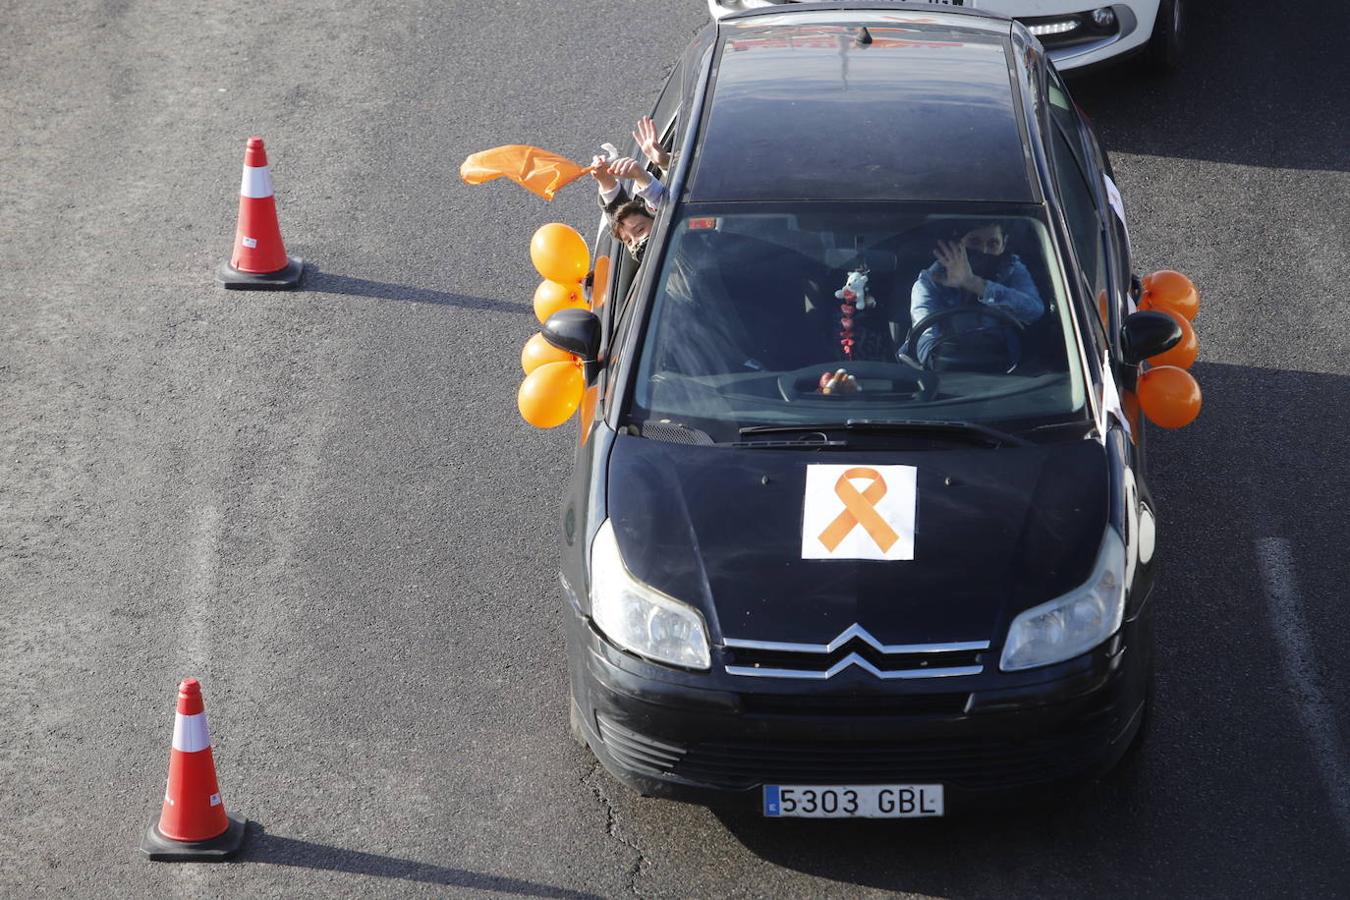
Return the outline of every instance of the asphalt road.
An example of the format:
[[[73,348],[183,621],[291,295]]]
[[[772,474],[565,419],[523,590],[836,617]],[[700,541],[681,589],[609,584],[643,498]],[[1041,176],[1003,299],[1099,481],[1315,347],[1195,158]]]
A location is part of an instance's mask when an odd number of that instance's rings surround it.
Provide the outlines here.
[[[888,825],[768,823],[632,796],[568,739],[553,526],[575,435],[528,429],[514,412],[518,349],[533,330],[528,235],[546,220],[595,226],[588,188],[566,190],[551,207],[502,182],[472,189],[457,182],[457,164],[470,151],[522,140],[582,158],[651,106],[666,67],[705,18],[703,3],[601,3],[201,3],[0,1],[0,859],[0,894],[108,896],[623,895],[1254,896],[1350,895],[1350,681],[1342,617],[1350,574],[1350,479],[1340,458],[1350,423],[1350,71],[1344,51],[1350,8],[1339,0],[1276,4],[1230,0],[1196,17],[1185,71],[1162,83],[1114,70],[1075,83],[1114,158],[1141,269],[1179,267],[1199,283],[1203,417],[1188,430],[1151,436],[1152,486],[1161,508],[1158,701],[1154,731],[1136,763],[1102,783],[1000,819]],[[202,677],[226,807],[255,821],[243,859],[225,866],[148,864],[135,847],[159,807],[178,677]],[[288,248],[313,264],[302,294],[225,294],[211,280],[231,241],[244,137],[266,136]]]

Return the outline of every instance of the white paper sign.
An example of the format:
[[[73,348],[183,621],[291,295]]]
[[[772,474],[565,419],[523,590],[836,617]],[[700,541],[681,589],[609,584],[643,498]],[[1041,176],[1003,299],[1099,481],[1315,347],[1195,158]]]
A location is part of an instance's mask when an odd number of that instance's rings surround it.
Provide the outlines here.
[[[1128,435],[1132,435],[1130,422],[1123,409],[1118,389],[1111,370],[1111,365],[1109,357],[1102,362],[1103,384],[1103,414],[1113,415],[1121,424]],[[1099,430],[1105,436],[1105,421],[1099,421]]]
[[[1103,179],[1110,206],[1120,220],[1125,229],[1127,240],[1128,238],[1128,228],[1122,196],[1117,186],[1109,176],[1103,173]]]
[[[831,465],[808,465],[805,489],[802,538],[802,559],[845,559],[910,560],[914,559],[914,535],[917,499],[917,469],[911,466]]]

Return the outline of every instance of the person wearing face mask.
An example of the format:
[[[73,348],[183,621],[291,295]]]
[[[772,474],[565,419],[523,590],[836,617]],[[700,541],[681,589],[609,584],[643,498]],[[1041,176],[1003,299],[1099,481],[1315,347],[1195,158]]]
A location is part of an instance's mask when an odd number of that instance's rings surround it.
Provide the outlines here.
[[[640,199],[632,199],[625,202],[610,212],[610,229],[612,235],[623,243],[634,260],[640,262],[653,226],[653,217],[646,203]]]
[[[665,198],[664,184],[645,170],[641,165],[631,158],[610,159],[598,156],[592,160],[592,176],[597,183],[599,204],[608,217],[613,235],[623,242],[633,258],[640,261],[645,242],[650,233],[655,212]],[[635,195],[630,195],[620,179],[632,179]]]
[[[921,273],[912,288],[910,312],[912,325],[939,311],[980,304],[1001,309],[1023,324],[1033,323],[1043,315],[1046,307],[1025,264],[1007,249],[1007,235],[1001,222],[990,222],[968,231],[956,241],[939,241],[934,253],[936,261]],[[928,329],[919,337],[916,351],[919,363],[927,366],[935,342],[941,337],[965,332],[999,330],[1011,333],[1011,327],[986,316],[954,316]],[[1005,333],[1005,340],[1011,343],[1016,337]]]
[[[641,163],[631,157],[618,157],[616,147],[608,143],[601,145],[605,153],[593,157],[590,168],[598,190],[598,202],[608,218],[612,235],[623,243],[632,257],[640,262],[647,239],[650,235],[656,212],[664,202],[667,191],[661,179],[652,175]],[[664,173],[672,163],[673,157],[659,142],[655,125],[651,117],[643,116],[631,136],[648,161]],[[623,180],[632,180],[632,193],[622,184]]]

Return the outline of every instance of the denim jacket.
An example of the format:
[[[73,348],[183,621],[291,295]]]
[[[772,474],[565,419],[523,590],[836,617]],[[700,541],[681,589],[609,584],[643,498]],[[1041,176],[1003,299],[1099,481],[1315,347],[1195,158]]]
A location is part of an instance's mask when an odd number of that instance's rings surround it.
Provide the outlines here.
[[[1025,264],[1015,255],[1010,255],[992,278],[986,280],[986,290],[977,302],[1002,309],[1024,324],[1035,322],[1045,313],[1045,305]],[[911,297],[911,325],[916,325],[929,315],[939,311],[972,304],[976,300],[971,293],[960,288],[942,286],[934,279],[933,275],[943,271],[941,264],[936,262],[922,272],[913,285]],[[919,363],[926,363],[934,342],[941,336],[989,326],[990,318],[971,315],[952,317],[927,330],[920,336],[916,350]]]

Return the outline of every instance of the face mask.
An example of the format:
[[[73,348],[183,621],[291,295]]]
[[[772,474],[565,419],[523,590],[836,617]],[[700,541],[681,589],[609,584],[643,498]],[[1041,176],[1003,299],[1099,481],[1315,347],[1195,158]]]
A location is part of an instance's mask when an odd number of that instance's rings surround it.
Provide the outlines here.
[[[967,256],[972,273],[977,277],[988,280],[996,275],[1003,260],[1002,255],[989,254],[978,250],[967,249]]]

